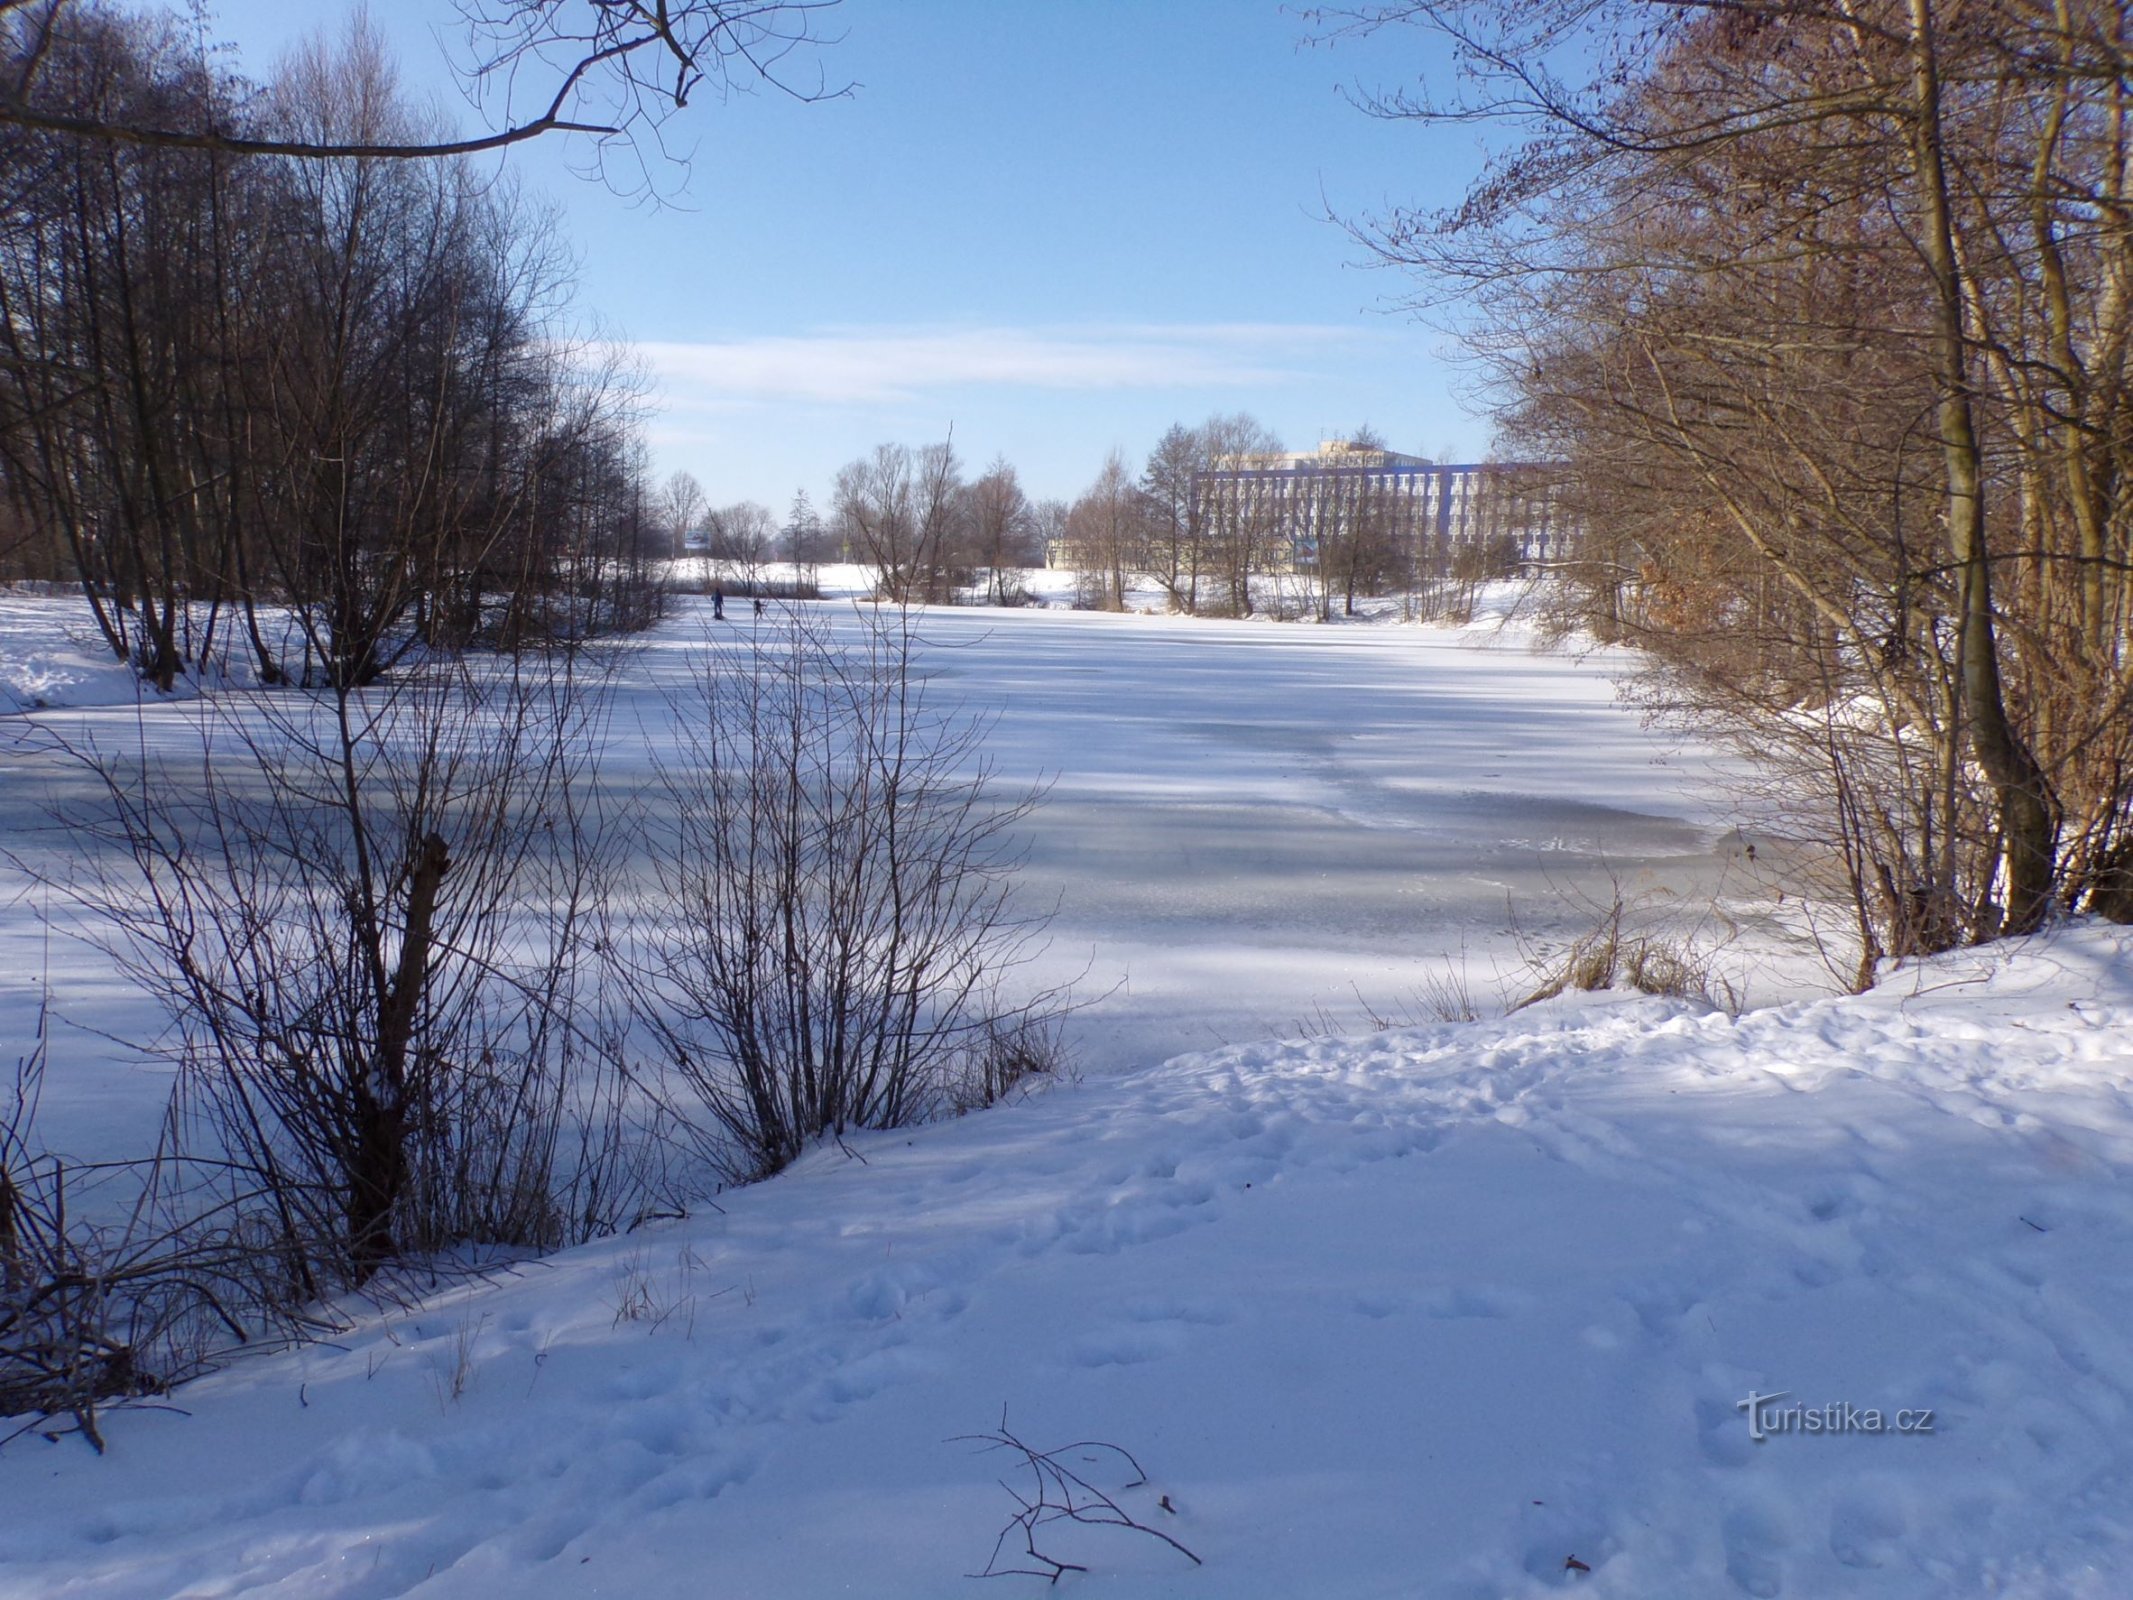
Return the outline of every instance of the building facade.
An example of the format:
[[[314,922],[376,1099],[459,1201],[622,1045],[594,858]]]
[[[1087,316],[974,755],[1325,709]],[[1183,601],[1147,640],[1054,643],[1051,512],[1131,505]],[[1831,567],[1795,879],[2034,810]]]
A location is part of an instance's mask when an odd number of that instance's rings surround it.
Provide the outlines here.
[[[1263,543],[1266,561],[1298,570],[1314,570],[1322,552],[1335,540],[1367,538],[1393,554],[1401,568],[1416,573],[1447,570],[1461,547],[1484,548],[1524,565],[1560,558],[1573,535],[1560,503],[1559,475],[1542,465],[1501,463],[1444,464],[1380,448],[1327,440],[1316,451],[1219,457],[1211,469],[1195,475],[1196,511],[1203,527],[1241,529]]]

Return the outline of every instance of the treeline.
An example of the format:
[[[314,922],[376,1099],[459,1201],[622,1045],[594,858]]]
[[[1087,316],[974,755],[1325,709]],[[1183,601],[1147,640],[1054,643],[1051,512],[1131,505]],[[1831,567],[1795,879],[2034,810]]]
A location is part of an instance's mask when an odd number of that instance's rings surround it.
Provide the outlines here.
[[[999,458],[976,480],[966,481],[951,439],[920,448],[888,443],[839,470],[835,481],[831,523],[847,556],[875,568],[877,593],[902,601],[946,602],[962,588],[991,603],[1011,603],[1023,597],[1012,573],[1019,568],[1043,564],[1046,537],[1059,523],[1059,507],[1029,500],[1012,465]]]
[[[1030,500],[1013,465],[999,457],[976,479],[968,478],[951,440],[923,447],[886,443],[837,472],[828,516],[818,511],[804,489],[797,493],[782,524],[770,509],[752,500],[714,507],[693,475],[678,471],[663,488],[659,506],[670,547],[678,553],[700,551],[745,589],[761,582],[761,568],[787,562],[805,576],[824,562],[849,562],[874,568],[876,592],[886,598],[929,603],[1017,603],[1026,598],[1017,573],[1045,564],[1047,543],[1064,523],[1065,505]]]
[[[1444,33],[1479,75],[1477,101],[1463,107],[1392,95],[1377,110],[1423,121],[1483,109],[1525,133],[1454,212],[1379,218],[1377,247],[1479,304],[1516,444],[1569,466],[1585,541],[1572,573],[1581,621],[1634,639],[1665,665],[1664,698],[1754,749],[1772,775],[1772,818],[1831,852],[1856,907],[1864,962],[2032,929],[2062,907],[2133,918],[2133,270],[2133,197],[2128,191],[2133,50],[2123,6],[2099,0],[1845,0],[1500,4],[1472,1],[1386,10]],[[1504,63],[1596,61],[1584,86]]]
[[[186,672],[243,658],[260,677],[368,683],[412,645],[503,644],[646,622],[658,604],[654,539],[628,380],[566,332],[570,262],[548,219],[461,161],[248,157],[8,124],[0,129],[0,576],[78,580],[106,644],[161,689]],[[35,70],[40,97],[101,125],[261,135],[319,143],[414,142],[433,130],[400,98],[377,38],[358,24],[339,47],[310,46],[262,88],[204,56],[191,30],[163,17],[82,2],[0,34],[17,77]]]
[[[1518,567],[1515,537],[1455,545],[1419,531],[1413,510],[1381,485],[1359,481],[1302,514],[1276,495],[1250,492],[1221,476],[1253,458],[1280,453],[1281,441],[1253,417],[1239,412],[1167,429],[1137,470],[1116,450],[1075,500],[1032,500],[1004,457],[969,478],[951,440],[921,447],[886,443],[838,471],[826,518],[798,493],[782,525],[768,508],[752,502],[714,508],[692,474],[676,473],[659,496],[660,524],[672,550],[701,552],[744,589],[759,584],[763,567],[780,561],[805,571],[830,560],[872,567],[877,594],[911,602],[1017,604],[1029,599],[1019,573],[1043,565],[1074,570],[1079,604],[1095,609],[1122,609],[1130,582],[1147,577],[1179,613],[1242,616],[1271,605],[1287,614],[1353,612],[1359,598],[1396,591],[1450,608],[1478,582]],[[1345,441],[1355,452],[1383,451],[1385,442],[1366,426]]]

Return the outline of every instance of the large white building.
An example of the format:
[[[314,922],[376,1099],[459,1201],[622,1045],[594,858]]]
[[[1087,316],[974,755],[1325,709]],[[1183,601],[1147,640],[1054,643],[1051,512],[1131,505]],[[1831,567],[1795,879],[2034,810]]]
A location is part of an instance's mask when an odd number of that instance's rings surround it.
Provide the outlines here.
[[[1558,474],[1541,465],[1501,463],[1444,464],[1380,448],[1328,440],[1314,451],[1218,457],[1213,467],[1194,476],[1202,522],[1258,525],[1272,552],[1300,568],[1315,566],[1322,541],[1365,526],[1402,550],[1416,571],[1446,563],[1462,545],[1491,545],[1514,552],[1522,564],[1560,557],[1571,535],[1561,506]]]

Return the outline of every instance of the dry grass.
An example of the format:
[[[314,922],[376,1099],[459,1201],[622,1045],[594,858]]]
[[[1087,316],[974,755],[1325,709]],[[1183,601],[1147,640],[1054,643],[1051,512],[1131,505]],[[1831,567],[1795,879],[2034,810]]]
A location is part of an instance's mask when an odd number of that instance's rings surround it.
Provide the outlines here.
[[[1692,931],[1655,930],[1637,932],[1624,924],[1636,920],[1618,891],[1593,926],[1552,957],[1529,947],[1528,966],[1539,979],[1537,986],[1507,1009],[1516,1011],[1569,992],[1597,992],[1623,987],[1643,994],[1699,1001],[1738,1015],[1745,1002],[1738,986],[1718,970],[1715,957],[1726,941],[1707,945]]]

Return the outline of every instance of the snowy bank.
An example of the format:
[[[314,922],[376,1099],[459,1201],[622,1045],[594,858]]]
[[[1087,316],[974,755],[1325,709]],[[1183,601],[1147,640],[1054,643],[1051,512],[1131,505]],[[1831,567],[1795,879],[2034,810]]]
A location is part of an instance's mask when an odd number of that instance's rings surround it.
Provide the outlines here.
[[[853,1141],[690,1221],[658,1226],[363,1320],[336,1343],[250,1359],[176,1397],[189,1414],[112,1414],[109,1457],[31,1437],[0,1451],[0,1595],[933,1596],[964,1591],[1015,1505],[995,1481],[1010,1463],[947,1439],[1009,1423],[1037,1446],[1101,1439],[1133,1450],[1152,1478],[1120,1501],[1206,1562],[1121,1529],[1051,1528],[1043,1539],[1088,1569],[1059,1588],[1109,1596],[2119,1596],[2133,1536],[2133,938],[2086,926],[1897,971],[1876,993],[1728,1017],[1670,1001],[1581,996],[1483,1024],[1224,1050],[1055,1091],[950,1125]]]

